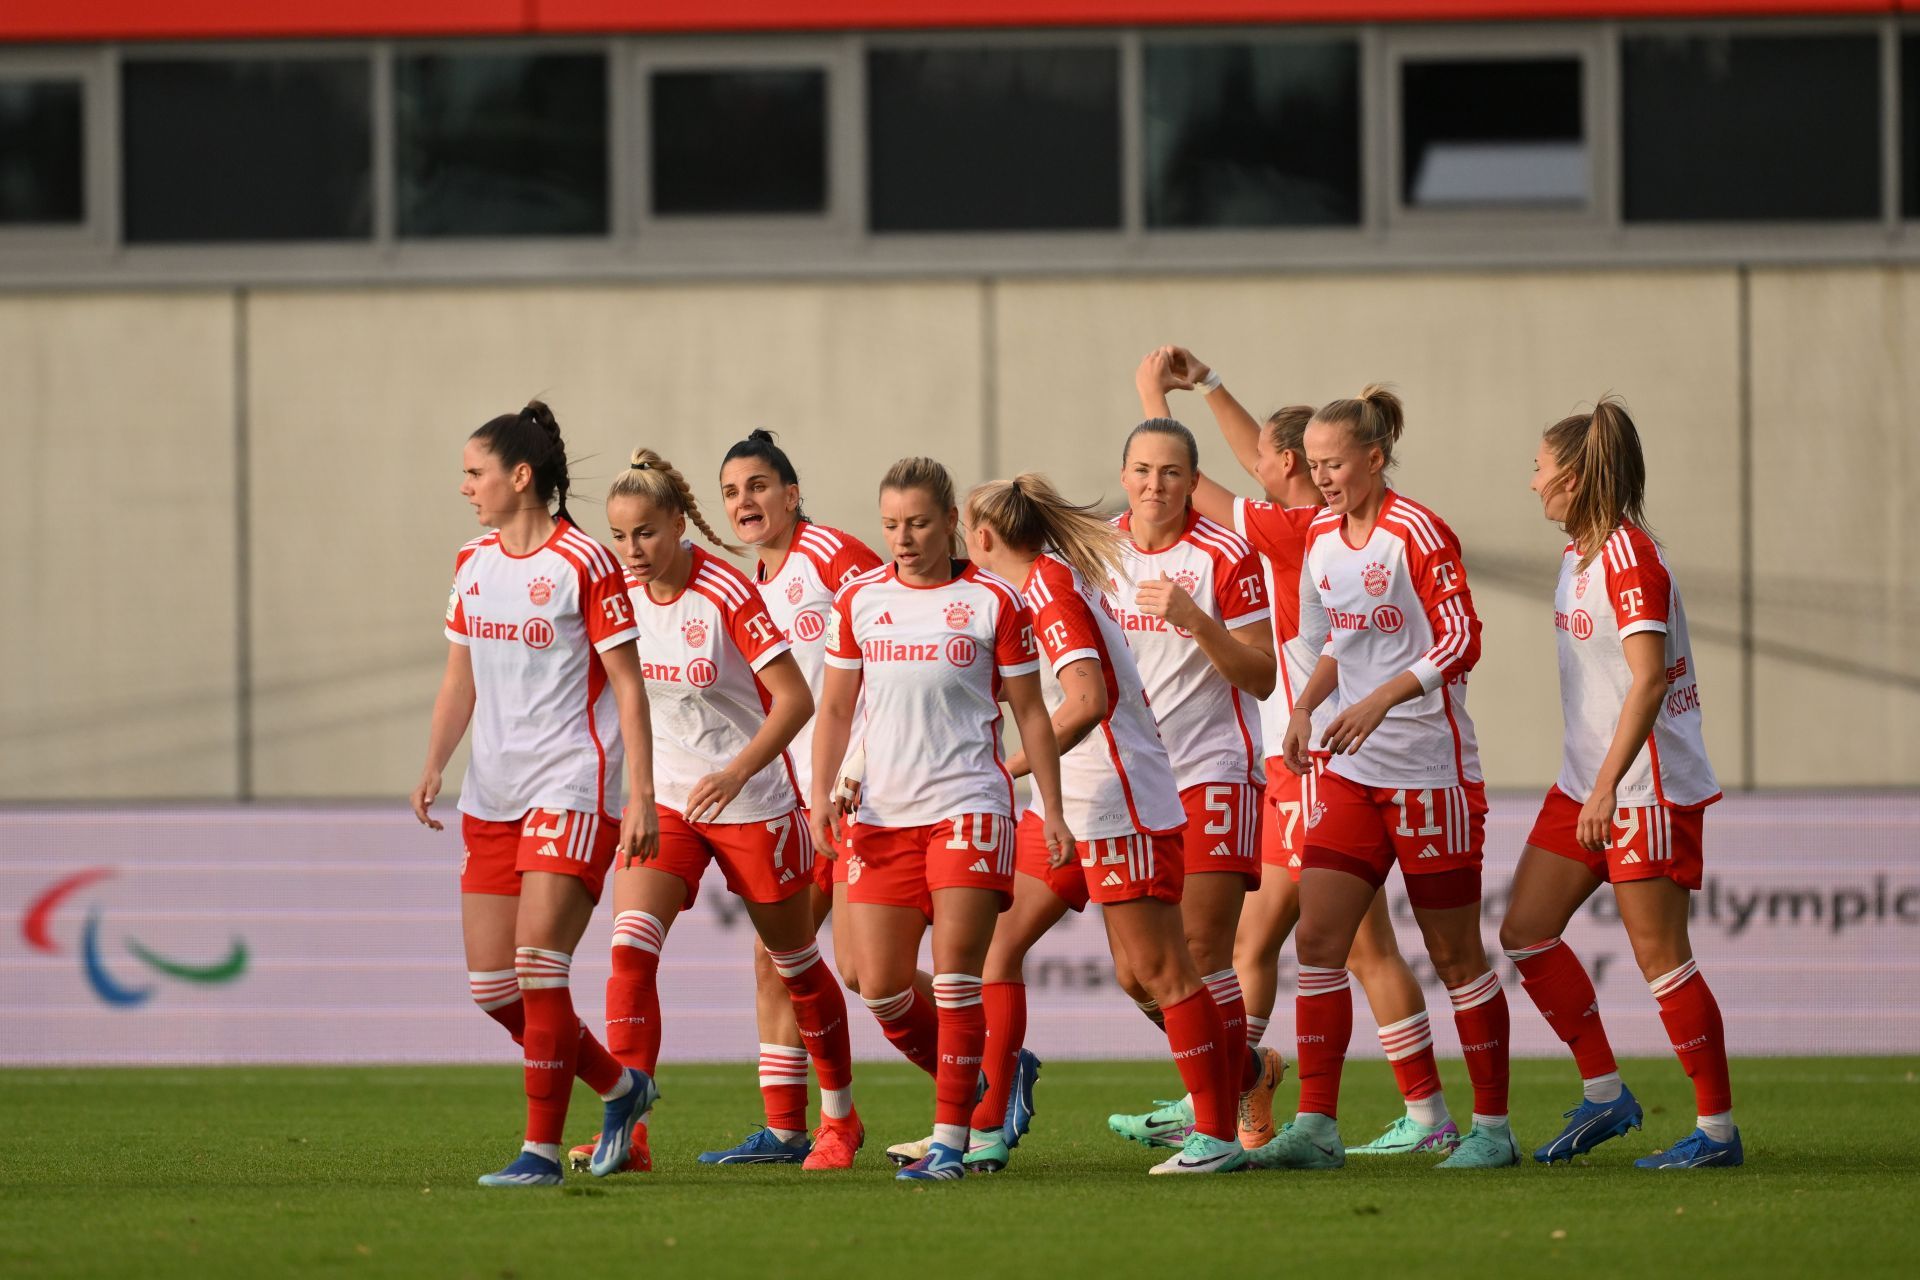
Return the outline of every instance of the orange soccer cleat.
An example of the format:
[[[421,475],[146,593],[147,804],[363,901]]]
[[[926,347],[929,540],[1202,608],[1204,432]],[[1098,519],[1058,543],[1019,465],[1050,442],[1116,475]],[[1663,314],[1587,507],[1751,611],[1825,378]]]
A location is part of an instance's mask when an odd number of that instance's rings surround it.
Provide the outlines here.
[[[621,1172],[651,1172],[652,1166],[646,1120],[639,1120],[634,1123],[628,1160]],[[588,1170],[600,1136],[597,1132],[592,1140],[569,1150],[569,1166],[576,1172]]]
[[[856,1113],[850,1113],[846,1118],[825,1120],[814,1132],[812,1149],[802,1165],[803,1169],[812,1170],[847,1169],[853,1166],[856,1153],[864,1144],[866,1133]]]
[[[1250,1151],[1258,1149],[1273,1139],[1275,1131],[1273,1121],[1273,1100],[1276,1089],[1285,1077],[1286,1064],[1279,1051],[1263,1046],[1255,1051],[1261,1063],[1261,1074],[1252,1089],[1240,1096],[1238,1107],[1238,1137],[1243,1148]]]

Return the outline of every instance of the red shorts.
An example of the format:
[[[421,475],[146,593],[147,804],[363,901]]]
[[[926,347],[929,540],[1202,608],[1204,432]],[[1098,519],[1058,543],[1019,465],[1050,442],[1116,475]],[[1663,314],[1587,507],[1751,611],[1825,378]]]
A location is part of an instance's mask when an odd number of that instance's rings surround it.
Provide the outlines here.
[[[1044,824],[1038,813],[1030,810],[1020,819],[1016,829],[1016,871],[1041,881],[1074,912],[1082,912],[1089,901],[1089,889],[1079,861],[1069,861],[1064,867],[1051,867],[1044,839]]]
[[[521,873],[534,871],[577,876],[597,904],[619,840],[620,823],[618,819],[576,811],[535,809],[518,821],[502,822],[461,815],[464,853],[460,877],[461,893],[519,896]]]
[[[735,823],[689,823],[680,812],[656,805],[660,826],[659,854],[644,866],[679,877],[687,885],[683,909],[693,906],[702,877],[710,861],[719,863],[730,891],[749,902],[768,903],[784,901],[813,883],[815,856],[811,835],[803,811],[797,808],[772,820]]]
[[[1324,766],[1324,757],[1315,756],[1307,775],[1295,775],[1281,758],[1268,759],[1267,764],[1269,783],[1264,795],[1260,831],[1261,860],[1265,866],[1284,867],[1295,884],[1299,881],[1306,842],[1306,819],[1314,800],[1317,778]]]
[[[975,813],[924,826],[894,828],[862,823],[853,829],[852,851],[842,859],[849,902],[913,908],[932,918],[932,891],[960,887],[992,889],[1001,895],[1003,910],[1011,904],[1016,852],[1014,822],[1004,815]]]
[[[1077,842],[1080,869],[1090,900],[1103,905],[1151,898],[1179,904],[1187,871],[1185,847],[1182,832],[1172,832],[1155,835],[1137,834]]]
[[[1556,787],[1549,790],[1527,841],[1529,845],[1584,863],[1596,878],[1612,883],[1661,878],[1669,879],[1689,890],[1700,890],[1703,880],[1703,807],[1685,808],[1657,805],[1617,809],[1613,819],[1614,843],[1603,852],[1583,848],[1576,839],[1577,819],[1583,806]]]
[[[1183,789],[1179,794],[1188,820],[1182,834],[1185,876],[1213,872],[1237,872],[1245,876],[1249,890],[1257,888],[1261,874],[1259,834],[1261,791],[1251,784],[1227,783],[1204,783]]]
[[[831,896],[833,884],[837,881],[844,884],[844,853],[837,857],[830,857],[816,846],[813,864],[813,884],[824,894]],[[804,808],[800,811],[802,821],[808,824],[808,830],[811,835],[810,812]]]
[[[1328,769],[1319,775],[1309,815],[1304,867],[1345,871],[1379,887],[1397,860],[1408,885],[1409,900],[1416,906],[1437,908],[1462,906],[1479,899],[1486,804],[1484,783],[1468,783],[1448,788],[1403,789],[1365,786]],[[1447,881],[1417,882],[1445,874]]]

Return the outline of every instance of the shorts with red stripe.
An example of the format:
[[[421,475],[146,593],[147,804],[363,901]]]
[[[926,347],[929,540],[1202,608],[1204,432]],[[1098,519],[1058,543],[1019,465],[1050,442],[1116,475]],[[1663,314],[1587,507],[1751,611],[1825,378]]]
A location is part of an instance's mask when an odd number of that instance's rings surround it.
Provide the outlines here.
[[[797,808],[775,819],[734,823],[691,823],[678,811],[656,805],[660,828],[659,854],[644,866],[679,877],[687,886],[682,910],[693,906],[703,874],[710,863],[718,862],[730,891],[749,902],[768,903],[784,901],[813,884],[815,852],[803,810]]]
[[[1030,810],[1020,819],[1016,829],[1016,871],[1041,881],[1074,912],[1082,912],[1089,901],[1088,885],[1079,861],[1071,860],[1064,867],[1051,867],[1044,839],[1044,822],[1037,812]]]
[[[1182,836],[1186,876],[1211,872],[1238,872],[1246,878],[1249,891],[1258,887],[1261,875],[1259,832],[1262,789],[1248,783],[1202,783],[1181,790],[1180,797],[1188,819]]]
[[[1475,782],[1436,788],[1371,787],[1351,780],[1329,768],[1320,774],[1308,816],[1304,867],[1345,871],[1379,887],[1398,861],[1413,906],[1437,909],[1467,905],[1480,899],[1486,804],[1484,783]]]
[[[619,819],[577,811],[534,809],[517,821],[493,821],[462,814],[463,859],[459,882],[462,893],[519,896],[521,874],[533,871],[575,876],[597,904],[620,837]]]
[[[1079,866],[1091,900],[1103,906],[1150,898],[1175,904],[1180,903],[1187,869],[1185,841],[1180,830],[1157,834],[1138,833],[1080,841],[1075,845],[1080,855]]]
[[[1306,818],[1312,807],[1318,776],[1324,767],[1324,756],[1314,756],[1308,774],[1294,774],[1281,757],[1266,761],[1269,782],[1264,794],[1260,830],[1261,859],[1265,866],[1283,867],[1295,883],[1299,881],[1306,842]]]
[[[890,827],[862,823],[853,828],[851,852],[843,858],[848,902],[914,908],[932,919],[932,891],[948,888],[984,888],[1000,893],[1002,910],[1011,905],[1016,858],[1015,825],[1007,815],[975,812],[924,826]]]
[[[1613,821],[1613,842],[1603,852],[1583,848],[1577,838],[1577,820],[1583,805],[1555,787],[1549,790],[1527,841],[1529,845],[1584,863],[1596,878],[1613,884],[1644,879],[1669,879],[1686,889],[1699,891],[1703,882],[1703,807],[1681,808],[1659,804],[1616,809]]]

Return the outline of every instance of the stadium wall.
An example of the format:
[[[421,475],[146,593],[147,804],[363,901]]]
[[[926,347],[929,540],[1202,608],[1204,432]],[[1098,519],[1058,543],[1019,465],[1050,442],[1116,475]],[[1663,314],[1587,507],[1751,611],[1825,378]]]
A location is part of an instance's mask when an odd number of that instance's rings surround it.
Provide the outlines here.
[[[712,477],[724,447],[754,425],[776,428],[800,464],[812,513],[876,541],[872,485],[894,456],[928,451],[969,481],[1032,467],[1081,497],[1116,499],[1119,439],[1138,415],[1130,371],[1150,345],[1180,340],[1216,363],[1251,409],[1349,394],[1368,379],[1392,380],[1412,407],[1399,484],[1442,510],[1463,538],[1487,637],[1472,699],[1491,785],[1537,788],[1554,776],[1559,732],[1548,598],[1560,544],[1525,487],[1539,428],[1607,390],[1625,395],[1650,442],[1650,510],[1685,589],[1704,678],[1708,743],[1728,787],[1914,785],[1920,778],[1920,522],[1909,499],[1920,487],[1920,269],[1858,268],[941,280],[826,283],[174,291],[0,296],[0,433],[15,476],[0,583],[0,801],[397,797],[414,781],[444,650],[438,627],[453,552],[474,530],[456,487],[459,442],[475,424],[538,393],[553,402],[575,456],[583,524],[602,533],[597,498],[618,460],[643,439],[697,476]],[[1198,397],[1174,405],[1201,435],[1205,468],[1246,490]]]

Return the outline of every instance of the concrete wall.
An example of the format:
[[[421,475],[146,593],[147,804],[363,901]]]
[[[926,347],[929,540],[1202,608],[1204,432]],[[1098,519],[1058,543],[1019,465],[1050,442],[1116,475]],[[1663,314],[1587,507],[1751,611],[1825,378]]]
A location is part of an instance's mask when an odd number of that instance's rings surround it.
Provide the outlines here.
[[[1560,540],[1525,487],[1539,428],[1609,389],[1626,396],[1651,450],[1650,512],[1686,592],[1703,673],[1709,742],[1728,786],[1920,782],[1920,572],[1914,560],[1919,372],[1907,366],[1920,306],[1920,271],[1828,269],[1235,278],[1049,279],[663,287],[471,288],[9,297],[0,300],[0,383],[15,410],[0,421],[18,492],[1,517],[11,553],[0,566],[0,799],[399,796],[414,780],[444,649],[438,627],[453,550],[475,531],[456,491],[460,441],[475,424],[538,393],[554,404],[576,459],[577,517],[599,533],[598,493],[635,442],[651,443],[710,488],[721,451],[753,425],[777,428],[803,471],[810,511],[874,539],[873,484],[894,456],[930,451],[966,482],[1027,467],[1048,471],[1076,496],[1117,498],[1118,441],[1137,416],[1130,370],[1150,345],[1179,340],[1216,364],[1251,408],[1350,394],[1369,379],[1395,382],[1411,409],[1398,484],[1445,514],[1462,537],[1487,633],[1472,700],[1492,784],[1537,787],[1555,773],[1559,732],[1549,600]],[[1241,482],[1197,396],[1174,402],[1202,437],[1207,470]],[[1752,458],[1752,599],[1743,607],[1742,447]]]

